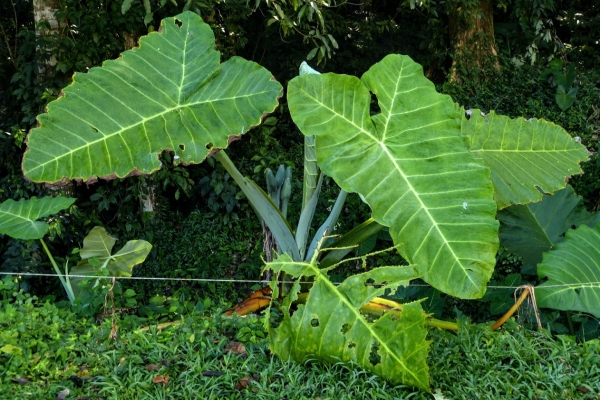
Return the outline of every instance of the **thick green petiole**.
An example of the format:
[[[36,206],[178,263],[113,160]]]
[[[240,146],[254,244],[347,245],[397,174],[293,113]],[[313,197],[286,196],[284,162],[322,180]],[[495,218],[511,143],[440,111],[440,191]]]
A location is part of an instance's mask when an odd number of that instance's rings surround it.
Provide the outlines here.
[[[42,238],[40,238],[40,241],[44,250],[48,256],[53,267],[62,285],[66,292],[70,302],[73,306],[75,297],[66,272],[64,276],[50,252],[46,244]]]

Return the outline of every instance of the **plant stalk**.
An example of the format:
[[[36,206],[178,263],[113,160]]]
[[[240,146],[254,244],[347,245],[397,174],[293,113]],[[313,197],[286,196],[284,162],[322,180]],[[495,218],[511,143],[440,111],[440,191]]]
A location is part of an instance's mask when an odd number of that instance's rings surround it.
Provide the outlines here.
[[[500,327],[513,315],[523,302],[528,296],[530,292],[527,290],[523,290],[522,294],[521,295],[513,306],[499,319],[491,326],[491,329],[494,330],[498,329]]]
[[[387,312],[399,315],[402,310],[402,304],[389,300],[377,297],[371,301],[361,306],[360,311],[374,316],[382,316]],[[459,327],[457,323],[448,321],[439,320],[428,316],[425,321],[425,325],[431,327],[449,330],[458,331]],[[304,304],[308,296],[308,293],[300,293],[295,303],[300,304]]]
[[[53,257],[50,252],[46,244],[42,238],[40,238],[40,241],[44,250],[48,256],[53,267],[62,285],[65,290],[70,301],[71,305],[74,305],[74,299],[75,297],[69,282],[69,285],[67,282],[68,277],[64,277],[61,271]]]

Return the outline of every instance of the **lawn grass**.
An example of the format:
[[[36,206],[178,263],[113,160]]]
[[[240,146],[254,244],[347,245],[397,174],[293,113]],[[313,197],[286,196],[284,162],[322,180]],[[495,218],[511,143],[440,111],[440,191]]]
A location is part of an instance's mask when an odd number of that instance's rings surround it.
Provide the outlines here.
[[[24,297],[16,301],[0,303],[0,399],[54,399],[62,391],[69,389],[68,399],[398,399],[576,399],[600,399],[600,340],[578,343],[568,336],[551,337],[546,333],[523,330],[513,323],[500,332],[492,332],[487,326],[464,323],[459,333],[431,329],[429,337],[433,341],[429,358],[432,394],[392,384],[363,370],[340,364],[330,365],[309,361],[303,364],[284,362],[269,352],[261,321],[256,318],[226,318],[214,309],[211,315],[194,313],[181,318],[182,324],[161,329],[151,326],[146,330],[140,329],[150,322],[129,316],[120,319],[117,340],[109,339],[112,323],[108,320],[98,325],[48,303],[38,305],[33,299]],[[245,352],[238,348],[226,349],[233,342],[243,343]]]

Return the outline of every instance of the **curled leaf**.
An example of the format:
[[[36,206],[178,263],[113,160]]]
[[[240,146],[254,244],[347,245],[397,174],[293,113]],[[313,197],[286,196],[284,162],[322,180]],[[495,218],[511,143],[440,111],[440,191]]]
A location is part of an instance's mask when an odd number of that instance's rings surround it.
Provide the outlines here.
[[[162,376],[164,375],[161,375],[154,377],[152,380],[153,383],[158,384],[162,384],[165,386],[167,386],[169,382],[170,378],[170,376],[168,375]]]
[[[242,343],[238,342],[232,342],[225,346],[224,351],[227,352],[232,352],[232,353],[237,355],[241,355],[246,353],[246,349],[244,345]]]
[[[161,367],[155,364],[150,364],[145,367],[145,369],[148,371],[158,371],[160,368]]]

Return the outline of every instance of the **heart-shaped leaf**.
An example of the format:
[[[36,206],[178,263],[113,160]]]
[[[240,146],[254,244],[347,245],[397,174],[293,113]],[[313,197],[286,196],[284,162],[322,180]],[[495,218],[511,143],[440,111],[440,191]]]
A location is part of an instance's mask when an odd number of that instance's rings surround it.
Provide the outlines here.
[[[107,179],[135,174],[148,174],[160,168],[158,155],[165,150],[172,150],[180,163],[201,163],[212,151],[225,148],[232,139],[260,123],[263,115],[273,111],[281,94],[281,86],[268,71],[255,63],[235,56],[220,65],[220,56],[214,47],[214,36],[209,26],[195,13],[185,12],[177,16],[162,21],[160,30],[140,39],[140,47],[124,52],[120,58],[104,62],[102,67],[92,68],[87,74],[76,73],[72,84],[63,90],[63,96],[48,105],[48,113],[38,116],[40,126],[29,133],[28,148],[23,159],[23,170],[28,179],[37,182],[56,182],[74,179],[92,182],[99,177]]]
[[[104,260],[110,256],[114,245],[116,242],[115,238],[107,234],[105,228],[96,225],[83,240],[83,246],[79,251],[80,257],[84,260],[94,257]]]
[[[49,216],[67,208],[74,203],[76,199],[58,196],[56,197],[44,197],[40,199],[33,197],[29,199],[21,199],[17,202],[11,199],[7,200],[0,204],[0,234],[6,234],[13,238],[26,240],[31,239],[40,239],[47,233],[49,228],[46,222],[36,221],[37,219]]]
[[[562,85],[558,85],[555,97],[556,102],[560,109],[564,111],[569,108],[574,104],[578,90],[577,87],[570,88],[568,92]]]
[[[106,233],[105,228],[97,226],[93,228],[84,240],[84,245],[80,251],[82,260],[70,271],[70,275],[83,275],[92,277],[98,275],[104,265],[109,274],[113,276],[132,276],[132,271],[134,266],[143,262],[151,250],[152,246],[149,242],[142,240],[133,240],[129,241],[116,253],[111,255],[112,248],[117,240]],[[87,278],[77,277],[71,277],[70,280],[73,291],[76,297],[80,293],[81,289],[79,283]]]
[[[461,111],[451,98],[436,92],[433,84],[423,76],[422,68],[407,56],[390,55],[374,66],[360,79],[346,75],[310,74],[294,78],[288,85],[289,108],[294,121],[306,136],[315,135],[318,161],[321,169],[346,191],[360,193],[371,207],[375,221],[390,228],[390,233],[402,256],[419,270],[427,282],[444,292],[463,298],[476,298],[482,296],[495,264],[495,254],[498,246],[496,212],[489,169],[471,154],[461,132]],[[371,116],[371,92],[377,96],[381,113]]]

